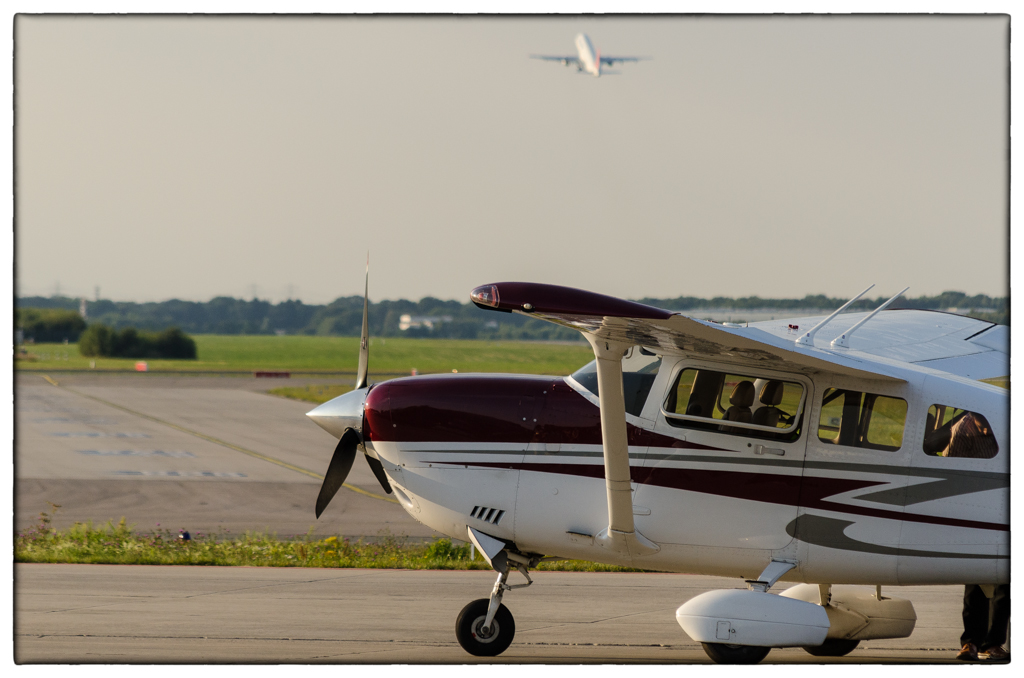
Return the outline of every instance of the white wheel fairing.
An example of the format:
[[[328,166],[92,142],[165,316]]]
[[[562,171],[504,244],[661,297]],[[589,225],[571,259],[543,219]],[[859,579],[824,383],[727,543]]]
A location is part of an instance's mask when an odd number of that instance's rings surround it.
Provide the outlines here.
[[[762,592],[736,589],[712,591],[696,596],[679,607],[676,613],[677,622],[690,638],[698,642],[750,646],[778,647],[809,646],[819,645],[825,640],[830,624],[826,611],[819,605]]]

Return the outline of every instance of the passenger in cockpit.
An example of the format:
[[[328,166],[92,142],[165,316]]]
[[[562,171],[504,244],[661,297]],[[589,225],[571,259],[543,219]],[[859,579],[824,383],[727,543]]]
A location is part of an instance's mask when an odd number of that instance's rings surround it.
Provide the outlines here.
[[[994,457],[998,449],[997,444],[988,422],[982,415],[967,411],[952,427],[949,445],[945,451],[943,457],[989,458]]]

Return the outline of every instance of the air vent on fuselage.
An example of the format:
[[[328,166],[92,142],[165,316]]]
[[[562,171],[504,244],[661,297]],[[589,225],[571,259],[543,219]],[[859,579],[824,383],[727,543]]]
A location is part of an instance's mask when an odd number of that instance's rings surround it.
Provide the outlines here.
[[[504,515],[505,511],[499,509],[481,506],[475,506],[471,512],[470,517],[478,519],[491,524],[497,525]]]

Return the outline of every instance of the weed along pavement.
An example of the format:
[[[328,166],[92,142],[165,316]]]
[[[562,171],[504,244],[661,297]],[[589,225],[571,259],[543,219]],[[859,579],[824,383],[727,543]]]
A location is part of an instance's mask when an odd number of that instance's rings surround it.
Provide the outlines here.
[[[488,596],[494,582],[493,572],[275,567],[15,564],[15,661],[25,663],[231,662],[420,663],[611,663],[634,662],[708,663],[707,655],[677,625],[673,611],[686,600],[711,589],[742,587],[742,581],[680,574],[577,572],[535,572],[535,585],[509,593],[503,600],[515,616],[517,632],[512,646],[500,658],[484,660],[467,655],[455,641],[455,619],[466,602]],[[140,532],[159,530],[240,534],[247,531],[293,535],[367,537],[388,534],[422,541],[436,536],[386,497],[366,464],[355,463],[344,487],[319,521],[314,520],[314,501],[336,441],[303,415],[314,405],[265,394],[280,383],[245,377],[72,374],[16,373],[15,520],[19,532],[37,523],[40,512],[53,513],[48,502],[59,505],[51,525],[62,530],[77,522],[127,519]],[[911,638],[865,642],[844,659],[817,659],[799,649],[772,650],[767,663],[952,662],[961,630],[962,587],[905,587],[886,591],[913,600],[919,618]],[[329,383],[322,376],[307,383]]]

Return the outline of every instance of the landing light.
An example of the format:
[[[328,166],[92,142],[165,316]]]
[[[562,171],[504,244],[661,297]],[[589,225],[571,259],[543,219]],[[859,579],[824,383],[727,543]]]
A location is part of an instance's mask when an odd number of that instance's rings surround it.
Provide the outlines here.
[[[471,301],[479,305],[489,306],[487,307],[497,308],[499,304],[498,288],[494,285],[485,285],[474,289],[471,293]]]

